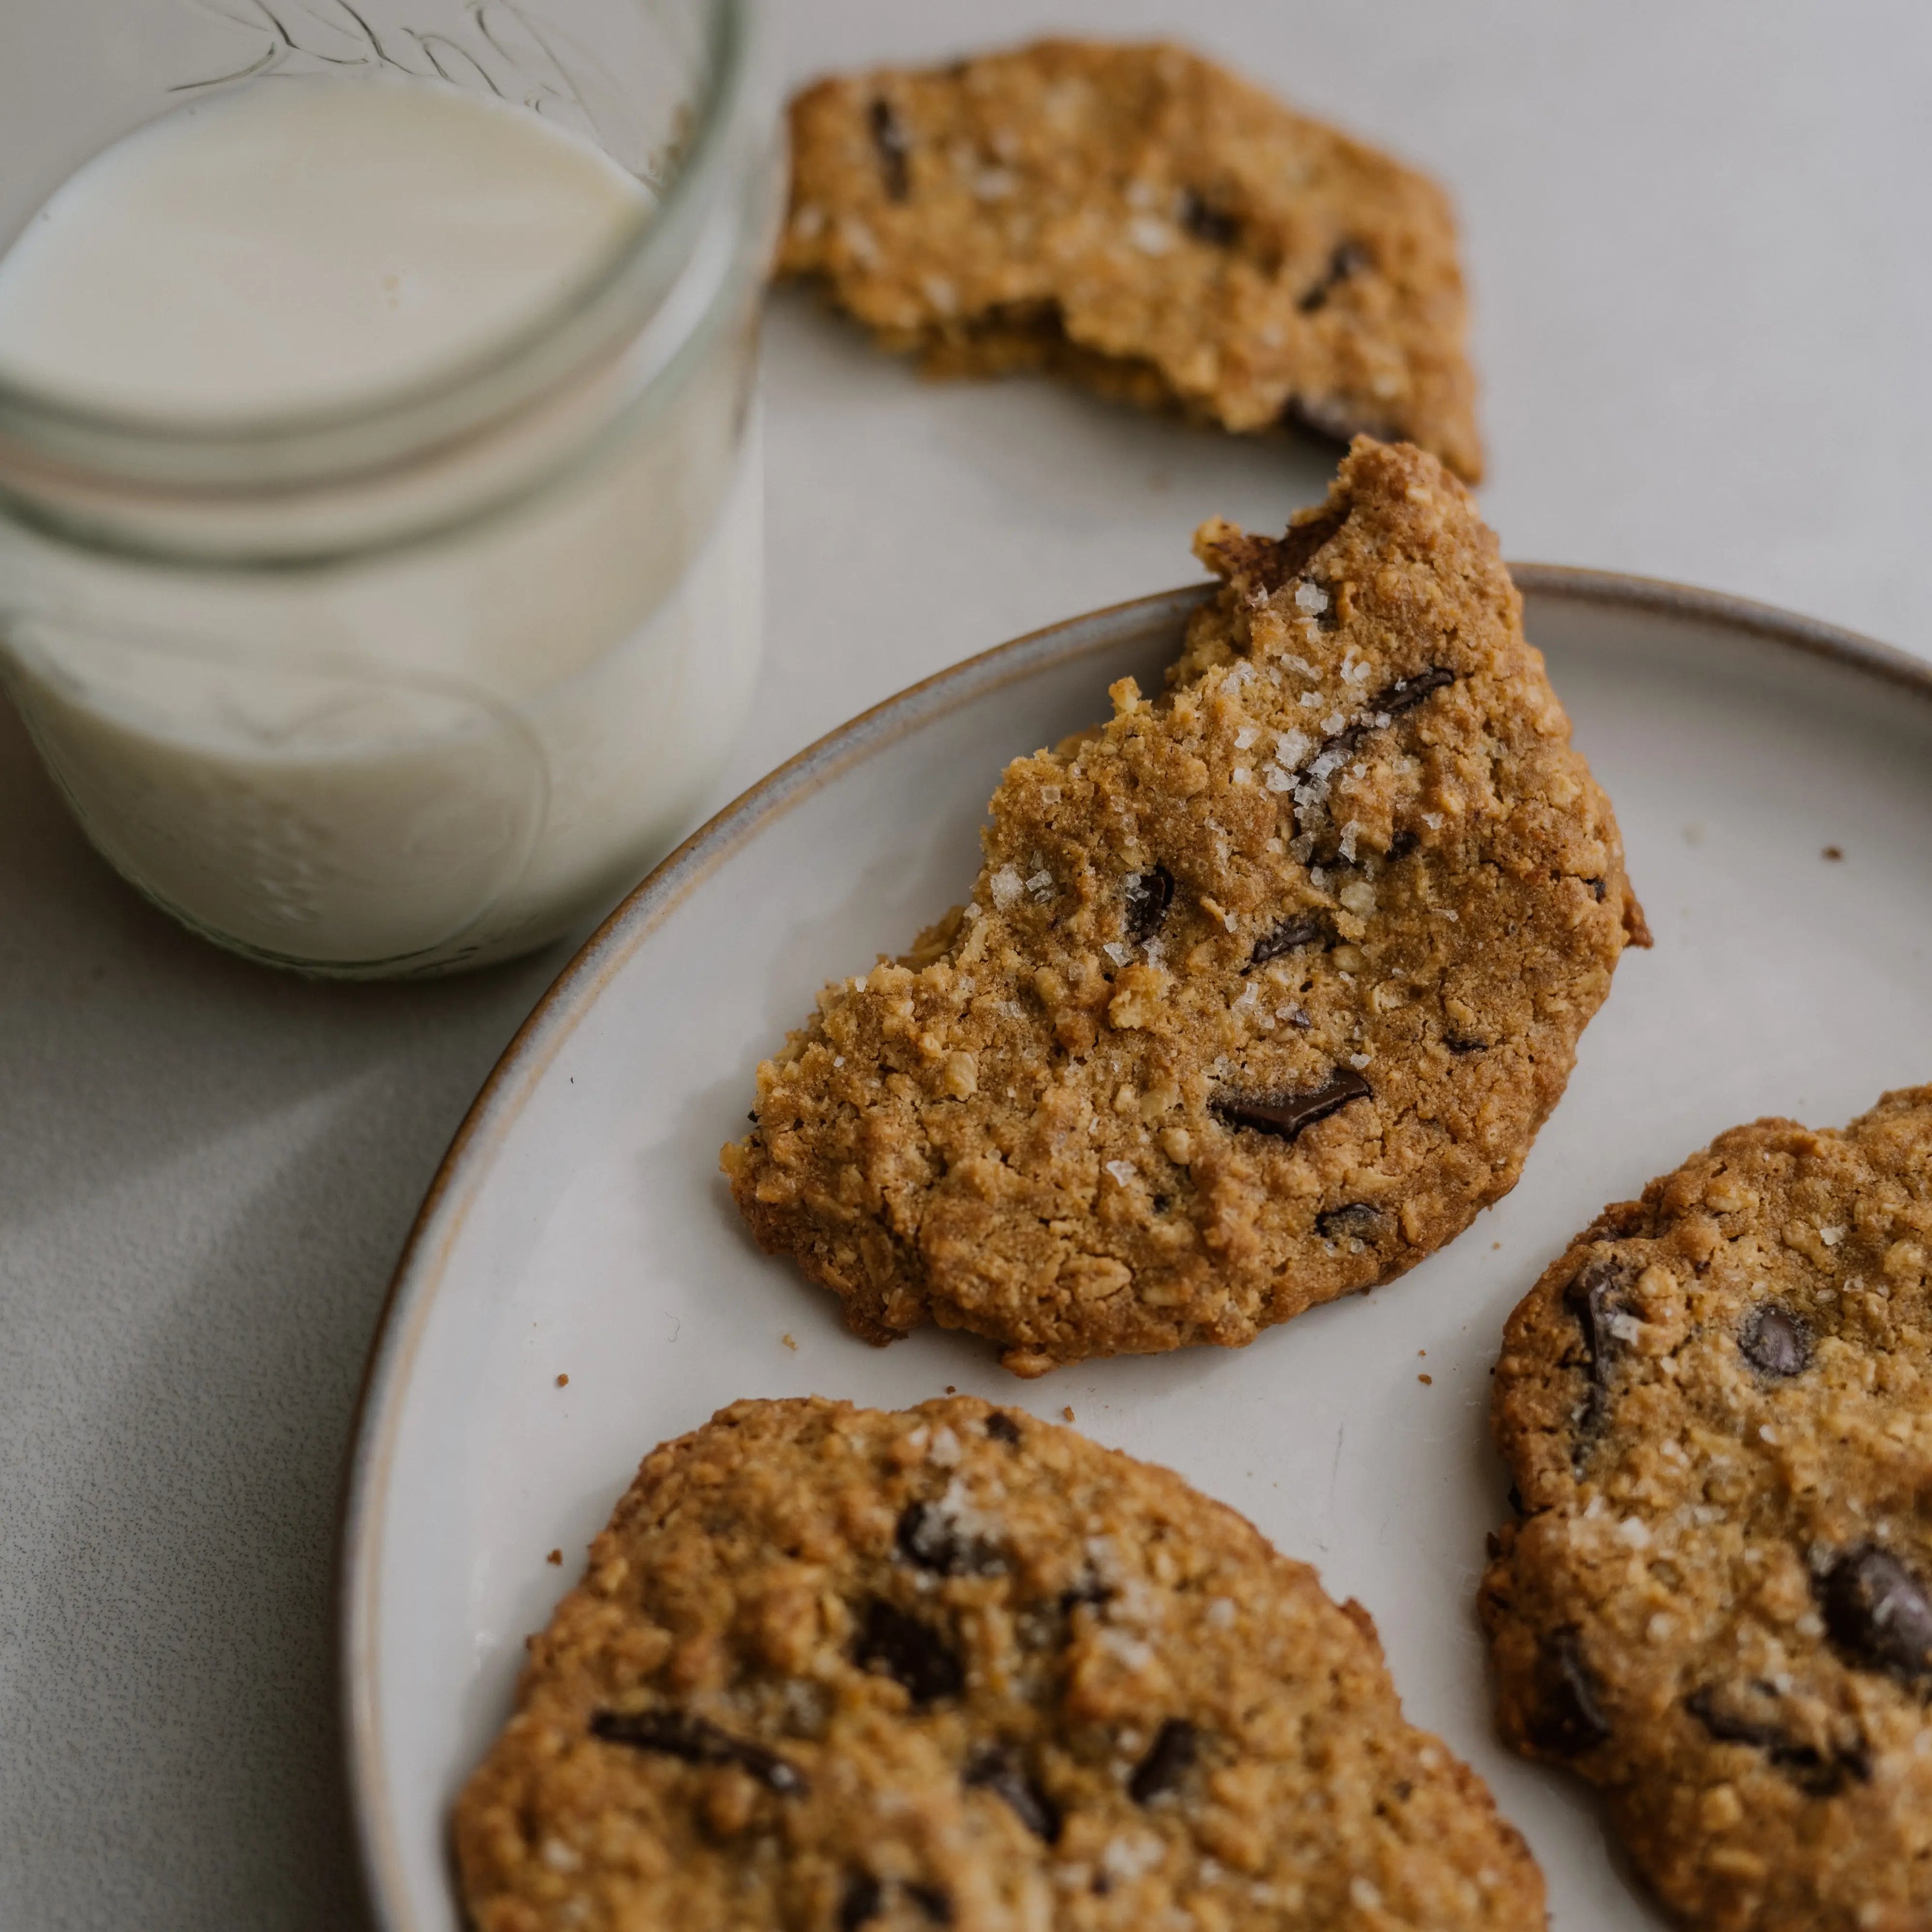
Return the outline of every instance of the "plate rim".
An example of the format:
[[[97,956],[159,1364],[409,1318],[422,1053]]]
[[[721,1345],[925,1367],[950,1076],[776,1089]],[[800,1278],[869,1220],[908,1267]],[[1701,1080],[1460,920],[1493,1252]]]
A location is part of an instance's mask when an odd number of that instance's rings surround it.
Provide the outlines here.
[[[1124,601],[1036,629],[940,670],[856,714],[774,768],[694,830],[632,890],[560,970],[507,1043],[452,1136],[414,1217],[376,1316],[355,1403],[338,1497],[332,1587],[332,1666],[343,1782],[351,1813],[356,1873],[373,1923],[385,1932],[410,1932],[393,1810],[380,1805],[380,1716],[365,1700],[368,1680],[357,1664],[375,1635],[362,1612],[388,1470],[383,1452],[416,1340],[440,1277],[434,1262],[460,1228],[465,1184],[515,1119],[518,1102],[615,973],[707,876],[770,824],[862,760],[935,718],[1043,667],[1107,649],[1123,630],[1185,617],[1216,592],[1210,580]],[[1932,662],[1848,628],[1739,596],[1668,580],[1576,566],[1528,562],[1508,566],[1520,592],[1709,623],[1932,698]]]

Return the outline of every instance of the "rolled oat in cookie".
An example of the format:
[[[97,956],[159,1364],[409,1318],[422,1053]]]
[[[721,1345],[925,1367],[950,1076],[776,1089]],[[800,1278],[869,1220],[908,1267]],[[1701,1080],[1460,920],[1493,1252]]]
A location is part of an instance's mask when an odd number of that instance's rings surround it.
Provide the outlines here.
[[[936,374],[1048,368],[1143,406],[1178,408],[1238,432],[1294,423],[1333,437],[1363,432],[1415,441],[1472,482],[1482,469],[1453,218],[1442,192],[1428,178],[1281,104],[1222,68],[1175,46],[1052,40],[940,68],[832,78],[806,90],[791,106],[793,192],[781,271],[815,279],[888,347],[915,351]]]
[[[962,1396],[886,1414],[818,1399],[742,1402],[650,1455],[591,1551],[586,1576],[532,1644],[514,1715],[458,1800],[454,1834],[463,1895],[477,1932],[715,1932],[766,1927],[788,1932],[1140,1932],[1171,1925],[1246,1932],[1538,1932],[1545,1924],[1540,1874],[1474,1774],[1403,1718],[1366,1611],[1330,1600],[1310,1569],[1278,1555],[1247,1522],[1166,1472],[1097,1447],[1072,1430]]]
[[[884,1342],[928,1318],[995,1340],[1022,1375],[1093,1356],[1246,1342],[1309,1306],[1394,1279],[1453,1237],[1514,1184],[1628,940],[1645,938],[1609,803],[1592,780],[1520,622],[1520,600],[1462,486],[1422,452],[1358,440],[1326,502],[1274,540],[1210,524],[1196,546],[1223,586],[1195,617],[1160,695],[1120,682],[1105,727],[1010,765],[993,799],[977,884],[906,957],[826,988],[815,1015],[759,1072],[754,1131],[722,1154],[735,1198],[759,1240],[838,1294],[855,1332]]]
[[[1504,1737],[1524,1754],[1572,1768],[1600,1788],[1634,1862],[1683,1925],[1720,1932],[1915,1932],[1932,1922],[1932,1087],[1893,1093],[1840,1132],[1773,1119],[1730,1131],[1634,1202],[1610,1208],[1546,1273],[1509,1321],[1493,1390],[1494,1432],[1514,1478],[1518,1515],[1495,1539],[1481,1595]]]

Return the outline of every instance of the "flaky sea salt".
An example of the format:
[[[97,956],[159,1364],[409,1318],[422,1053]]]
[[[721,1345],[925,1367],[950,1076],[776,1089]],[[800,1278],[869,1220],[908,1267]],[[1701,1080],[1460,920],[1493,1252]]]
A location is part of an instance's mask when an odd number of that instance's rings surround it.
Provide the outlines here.
[[[1056,884],[1051,872],[1042,868],[1029,877],[1024,882],[1026,891],[1036,900],[1043,900],[1053,896]]]
[[[1298,587],[1294,600],[1298,609],[1310,616],[1319,616],[1330,608],[1330,600],[1328,592],[1319,586],[1305,579]]]
[[[1250,767],[1245,766],[1237,766],[1231,772],[1231,783],[1238,787],[1246,787],[1252,783],[1253,774]]]
[[[1127,224],[1128,238],[1139,251],[1150,256],[1160,256],[1170,251],[1174,244],[1174,230],[1165,222],[1151,215],[1138,216]]]
[[[1132,956],[1132,949],[1125,944],[1118,941],[1110,941],[1105,944],[1102,949],[1104,953],[1117,968],[1125,968]]]
[[[994,872],[988,882],[988,890],[995,906],[1003,910],[1009,908],[1021,897],[1025,889],[1024,883],[1017,870],[1011,866],[1004,866]]]
[[[1120,1186],[1126,1186],[1136,1178],[1138,1171],[1133,1163],[1124,1160],[1116,1160],[1105,1163],[1105,1171]]]
[[[1251,724],[1244,724],[1237,733],[1234,740],[1235,748],[1243,749],[1249,748],[1256,742],[1258,735],[1258,729]]]

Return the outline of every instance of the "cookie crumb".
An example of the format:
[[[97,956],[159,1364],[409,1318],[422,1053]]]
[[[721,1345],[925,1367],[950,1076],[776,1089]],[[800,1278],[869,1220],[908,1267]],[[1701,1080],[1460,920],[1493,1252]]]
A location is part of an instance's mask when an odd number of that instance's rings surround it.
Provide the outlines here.
[[[567,1386],[570,1379],[567,1372],[558,1372],[555,1378],[555,1385],[560,1388]]]
[[[1432,1385],[1432,1376],[1426,1372],[1418,1373],[1418,1382],[1424,1385]]]
[[[789,1350],[796,1352],[799,1346],[793,1334],[788,1331],[782,1334],[780,1339],[783,1346]]]
[[[1835,844],[1828,844],[1822,848],[1822,856],[1825,860],[1834,862],[1842,861],[1844,856],[1842,848]]]
[[[1069,1424],[1073,1423],[1076,1420],[1075,1411],[1070,1405],[1063,1406],[1062,1414],[1064,1420]]]
[[[561,1567],[562,1562],[562,1553],[560,1548],[551,1550],[546,1558],[547,1563],[553,1566]]]

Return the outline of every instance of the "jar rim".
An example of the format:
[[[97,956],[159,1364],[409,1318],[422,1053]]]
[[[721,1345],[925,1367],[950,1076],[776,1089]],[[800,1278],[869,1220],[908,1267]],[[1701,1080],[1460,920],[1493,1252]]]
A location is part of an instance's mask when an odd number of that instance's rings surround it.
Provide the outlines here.
[[[492,428],[548,394],[589,364],[633,338],[664,304],[715,214],[731,162],[758,104],[752,71],[758,0],[710,0],[706,33],[707,67],[688,141],[664,189],[604,254],[550,302],[493,339],[413,378],[371,388],[342,400],[203,421],[89,404],[0,376],[0,495],[33,494],[32,472],[45,470],[95,484],[224,495],[238,488],[299,491],[409,464]]]

